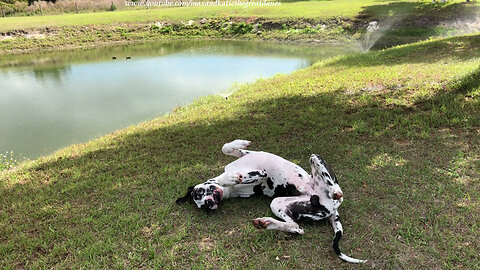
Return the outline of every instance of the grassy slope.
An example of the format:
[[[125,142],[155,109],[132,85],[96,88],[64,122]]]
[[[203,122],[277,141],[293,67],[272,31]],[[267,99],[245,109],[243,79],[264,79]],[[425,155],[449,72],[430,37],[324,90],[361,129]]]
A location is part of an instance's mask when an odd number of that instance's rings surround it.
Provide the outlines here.
[[[270,215],[268,197],[226,200],[216,213],[208,215],[190,205],[176,206],[174,199],[183,194],[188,186],[218,174],[232,158],[220,153],[222,143],[238,138],[253,140],[252,148],[273,152],[308,168],[308,158],[311,153],[323,154],[336,171],[346,199],[340,210],[345,232],[341,245],[346,253],[359,258],[370,259],[369,265],[382,269],[403,267],[410,270],[420,265],[426,268],[464,267],[473,270],[480,262],[479,204],[480,134],[480,35],[424,42],[366,54],[357,54],[327,61],[289,75],[282,75],[245,86],[228,100],[215,97],[205,97],[164,117],[143,123],[84,144],[73,146],[0,175],[0,266],[88,268],[149,268],[155,266],[175,269],[188,268],[290,269],[295,268],[359,268],[339,261],[331,249],[332,230],[326,222],[303,223],[306,235],[298,237],[270,231],[257,231],[249,224],[252,218]]]
[[[361,40],[368,22],[375,20],[379,21],[379,25],[386,28],[381,31],[382,35],[375,45],[377,49],[424,40],[434,37],[450,35],[455,31],[447,24],[458,19],[469,21],[480,12],[480,3],[474,2],[450,1],[446,4],[432,3],[426,0],[420,1],[378,1],[374,0],[360,1],[335,0],[337,1],[297,1],[283,3],[281,7],[259,8],[254,7],[244,8],[223,8],[219,7],[151,9],[147,10],[127,10],[112,12],[25,17],[0,18],[0,32],[9,36],[5,38],[0,37],[0,55],[15,53],[35,52],[126,43],[138,41],[150,41],[170,39],[198,38],[255,39],[295,42],[343,42],[347,40]],[[162,29],[151,27],[154,21],[166,22],[166,26]],[[250,33],[255,23],[261,23],[261,33]],[[192,26],[182,23],[192,18],[196,20]],[[201,23],[198,18],[209,18],[206,23]],[[244,23],[249,24],[241,27],[240,32],[238,26]],[[230,27],[225,26],[234,21]],[[462,30],[472,30],[466,27]]]
[[[353,17],[361,11],[363,6],[372,6],[380,3],[390,3],[395,1],[357,0],[353,1],[343,0],[337,0],[335,1],[304,1],[288,3],[283,3],[278,7],[250,7],[246,8],[242,7],[194,7],[166,8],[131,10],[126,10],[114,12],[108,12],[77,14],[72,14],[26,17],[22,17],[0,18],[0,32],[8,31],[18,29],[24,29],[49,26],[66,26],[96,24],[153,21],[167,19],[186,20],[194,18],[205,18],[231,16],[237,17],[238,16],[246,17],[250,16],[273,17],[271,18],[282,17],[321,18],[330,18],[339,16],[344,17]]]
[[[168,19],[175,20],[185,20],[199,18],[248,17],[283,18],[304,18],[327,19],[339,17],[352,19],[358,15],[382,19],[393,16],[403,18],[412,15],[426,15],[435,16],[447,9],[448,14],[441,13],[440,17],[446,15],[457,18],[468,13],[474,13],[478,10],[471,8],[479,5],[474,3],[463,5],[463,0],[450,1],[446,4],[432,4],[430,0],[406,0],[402,1],[376,0],[346,0],[320,1],[282,1],[281,6],[273,7],[197,7],[163,8],[128,10],[109,12],[88,13],[22,17],[14,17],[0,18],[0,33],[15,30],[20,30],[46,27],[95,25],[118,23],[148,22]]]

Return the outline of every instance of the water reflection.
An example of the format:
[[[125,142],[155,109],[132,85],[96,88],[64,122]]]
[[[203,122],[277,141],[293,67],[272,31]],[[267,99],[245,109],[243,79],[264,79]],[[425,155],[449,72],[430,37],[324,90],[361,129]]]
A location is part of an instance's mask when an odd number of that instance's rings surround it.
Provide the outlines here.
[[[33,76],[38,80],[43,82],[48,81],[56,82],[61,83],[63,78],[66,74],[70,72],[70,66],[65,66],[59,65],[58,67],[38,68],[33,68],[32,73],[33,71]]]
[[[44,54],[39,57],[35,55],[4,56],[0,58],[0,152],[11,150],[31,158],[46,154],[69,144],[87,141],[92,138],[163,114],[198,97],[223,92],[236,82],[242,83],[249,82],[261,77],[269,77],[277,73],[287,73],[309,65],[314,61],[345,52],[336,48],[323,48],[259,43],[255,42],[195,41],[183,42],[131,45],[56,53]],[[113,61],[112,56],[118,57]]]

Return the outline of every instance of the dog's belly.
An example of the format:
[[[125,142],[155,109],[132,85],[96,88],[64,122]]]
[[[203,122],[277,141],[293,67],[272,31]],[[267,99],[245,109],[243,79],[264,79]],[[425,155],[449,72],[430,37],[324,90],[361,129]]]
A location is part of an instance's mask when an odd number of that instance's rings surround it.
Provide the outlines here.
[[[244,156],[229,164],[225,168],[225,172],[247,174],[249,171],[262,170],[266,172],[267,176],[264,181],[251,185],[239,185],[245,187],[238,187],[238,191],[241,197],[247,197],[247,193],[261,195],[266,195],[271,197],[290,196],[297,196],[303,194],[305,189],[313,188],[313,180],[308,173],[299,166],[276,155],[265,152],[252,152]]]

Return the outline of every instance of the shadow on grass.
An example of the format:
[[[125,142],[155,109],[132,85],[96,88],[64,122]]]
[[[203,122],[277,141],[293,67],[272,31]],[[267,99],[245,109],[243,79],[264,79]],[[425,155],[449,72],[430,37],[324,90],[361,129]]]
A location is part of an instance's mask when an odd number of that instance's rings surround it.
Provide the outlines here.
[[[363,7],[362,11],[357,16],[358,19],[367,18],[378,20],[391,20],[396,24],[393,26],[433,26],[445,21],[456,20],[460,18],[470,18],[478,16],[480,8],[475,2],[468,3],[464,2],[450,3],[435,3],[424,1],[411,2],[409,1],[400,1],[391,3],[367,6]]]
[[[356,20],[368,24],[368,21],[379,21],[379,26],[384,28],[382,35],[372,48],[377,49],[381,49],[403,44],[413,43],[435,37],[452,35],[455,30],[451,28],[450,24],[455,22],[464,21],[470,21],[478,18],[480,11],[480,5],[473,2],[468,3],[464,2],[450,3],[433,3],[424,1],[412,2],[399,1],[393,3],[368,6],[363,7],[363,10],[357,15]]]
[[[479,191],[455,180],[448,172],[458,154],[479,155],[478,136],[467,130],[479,127],[478,97],[472,102],[464,99],[479,87],[480,69],[452,84],[451,89],[419,103],[417,108],[398,106],[384,106],[380,98],[360,107],[349,101],[356,96],[347,97],[341,92],[325,93],[308,97],[294,96],[243,103],[233,119],[178,124],[152,130],[129,132],[121,132],[116,139],[99,150],[76,150],[69,156],[42,163],[25,171],[19,171],[13,177],[19,183],[0,186],[1,255],[3,264],[57,266],[67,265],[113,267],[120,261],[132,267],[160,265],[183,266],[208,264],[213,267],[241,263],[244,268],[270,264],[278,254],[293,254],[289,266],[317,265],[316,257],[303,254],[305,250],[328,254],[328,259],[321,264],[335,266],[338,262],[330,247],[331,232],[328,225],[304,224],[307,235],[292,241],[279,241],[272,232],[265,233],[252,231],[248,220],[269,214],[269,198],[228,199],[213,215],[206,215],[192,206],[175,206],[175,198],[183,195],[187,187],[219,174],[232,158],[223,155],[220,150],[223,143],[239,138],[253,140],[252,149],[276,153],[308,169],[308,158],[311,153],[321,153],[337,172],[346,200],[341,208],[346,234],[343,244],[345,250],[357,248],[361,258],[368,258],[385,267],[401,264],[438,266],[452,261],[450,247],[458,235],[471,244],[455,253],[462,261],[468,260],[478,247],[478,233],[468,232],[468,227],[458,228],[458,222],[479,223],[480,217],[469,205],[458,208],[459,199],[470,193],[472,208],[478,201]],[[452,125],[450,119],[463,116],[461,125]],[[435,251],[426,247],[435,243]],[[210,241],[215,243],[215,248],[209,248]],[[432,117],[432,111],[443,112]]]
[[[333,61],[328,64],[330,66],[335,66],[339,65],[352,67],[355,66],[364,67],[380,65],[399,65],[409,63],[435,63],[450,59],[454,59],[463,61],[480,57],[480,34],[475,35],[454,37],[430,41],[431,42],[413,44],[406,46],[397,47],[381,51],[371,52],[368,54],[354,54],[341,58],[337,61]]]

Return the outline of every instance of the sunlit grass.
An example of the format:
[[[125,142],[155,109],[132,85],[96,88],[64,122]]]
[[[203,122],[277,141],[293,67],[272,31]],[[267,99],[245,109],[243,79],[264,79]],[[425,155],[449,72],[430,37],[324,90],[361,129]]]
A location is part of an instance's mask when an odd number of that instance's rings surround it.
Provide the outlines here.
[[[4,153],[0,153],[0,171],[12,169],[13,168],[20,163],[26,159],[24,158],[19,157],[12,152],[14,151],[7,151]]]
[[[449,11],[449,6],[464,1],[450,1],[444,5],[434,5],[428,0],[419,1],[355,0],[336,0],[334,1],[286,1],[276,7],[220,7],[216,6],[206,7],[187,7],[122,10],[111,12],[101,12],[74,14],[0,18],[0,32],[4,32],[19,29],[26,29],[46,27],[69,26],[77,26],[93,24],[129,23],[150,21],[173,20],[182,20],[208,18],[243,17],[288,18],[304,18],[329,19],[338,17],[351,19],[360,14],[364,14],[374,18],[383,18],[391,16],[404,16],[408,14],[422,14],[437,6],[437,12],[459,13],[460,9],[456,8]],[[469,9],[473,10],[471,5]]]

